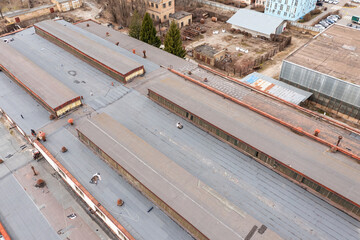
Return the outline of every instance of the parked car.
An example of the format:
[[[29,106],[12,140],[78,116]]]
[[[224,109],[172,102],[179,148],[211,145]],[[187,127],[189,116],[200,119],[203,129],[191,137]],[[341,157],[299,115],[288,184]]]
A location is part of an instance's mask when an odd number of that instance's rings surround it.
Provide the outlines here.
[[[336,20],[330,17],[327,17],[327,20],[333,24],[338,20],[336,18]]]
[[[318,2],[317,1],[316,6],[323,6],[323,3],[322,2]]]
[[[325,27],[320,24],[317,24],[313,27],[315,27],[321,30],[321,31],[325,30]]]
[[[340,2],[336,0],[332,2],[334,3],[333,4],[337,5],[337,4]]]
[[[330,25],[324,21],[320,21],[319,24],[326,28]]]

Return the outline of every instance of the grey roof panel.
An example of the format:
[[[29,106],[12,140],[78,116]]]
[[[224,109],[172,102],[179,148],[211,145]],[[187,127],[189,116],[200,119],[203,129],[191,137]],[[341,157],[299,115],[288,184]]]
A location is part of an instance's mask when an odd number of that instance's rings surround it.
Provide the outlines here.
[[[254,31],[262,33],[268,35],[275,33],[276,28],[284,21],[283,19],[275,16],[268,15],[264,13],[258,12],[254,10],[244,9],[239,9],[227,22],[227,23]]]
[[[43,126],[50,122],[49,117],[49,113],[34,99],[22,88],[15,83],[4,74],[5,73],[0,72],[0,106],[17,124],[21,126],[22,130],[29,134],[31,133],[31,129],[37,130]],[[21,115],[24,117],[22,119]]]
[[[37,95],[47,104],[53,109],[58,107],[65,103],[78,97],[78,95],[52,76],[43,70],[38,66],[27,58],[14,49],[8,44],[0,42],[0,64],[4,67],[13,75],[24,85],[33,92]]]
[[[20,185],[13,172],[20,168],[32,158],[28,151],[18,151],[10,158],[6,160],[6,156],[20,148],[20,142],[11,136],[11,135],[6,127],[0,123],[0,158],[6,161],[0,165],[0,221],[4,226],[6,230],[12,239],[21,240],[59,240],[61,239],[54,229],[52,227],[37,206],[33,201],[24,188]]]
[[[147,143],[126,128],[108,115],[103,113],[93,117],[78,127],[79,131],[87,137],[95,144],[127,170],[127,171],[167,204],[175,211],[182,216],[201,232],[210,239],[220,239],[235,240],[245,238],[255,224],[259,228],[262,224],[257,221],[253,218],[231,204],[224,198],[219,195],[212,189],[192,175]],[[280,237],[269,229],[261,236],[258,235],[252,239],[279,239]]]
[[[192,240],[193,238],[176,223],[137,190],[133,187],[113,169],[106,163],[96,155],[76,137],[64,128],[60,128],[55,132],[49,135],[48,139],[44,144],[49,151],[56,156],[56,159],[88,190],[115,219],[137,240]],[[100,172],[102,178],[98,185],[90,184],[89,180],[95,172]],[[115,203],[118,198],[123,199],[125,203],[121,208],[117,207]],[[57,154],[62,146],[66,146],[69,150],[66,154]],[[153,207],[153,211],[147,212],[151,207]]]
[[[358,240],[360,223],[356,220],[305,190],[235,149],[226,143],[222,142],[150,100],[136,91],[133,91],[121,99],[101,110],[107,113],[152,146],[160,151],[172,160],[205,183],[238,207],[258,220],[285,239],[345,239]],[[175,125],[180,121],[184,127],[181,131]]]
[[[72,24],[63,20],[58,20],[57,22],[65,26],[74,31],[75,31],[100,44],[131,59],[134,61],[144,65],[147,74],[161,67],[157,64],[152,62],[145,58],[139,56],[131,52],[131,49],[125,49],[110,42],[90,32],[85,29],[83,29],[77,25]],[[133,41],[138,41],[140,40],[127,36]],[[91,22],[91,24],[98,25],[97,23]],[[112,32],[110,31],[110,36],[108,37],[112,37]],[[138,49],[135,51],[139,51],[141,52],[143,50]],[[123,39],[119,39],[119,42],[123,41]],[[107,30],[112,30],[113,32],[113,29],[109,28]],[[104,28],[104,26],[100,25],[99,26]]]
[[[52,20],[48,20],[35,24],[35,27],[39,28],[48,33],[52,35],[74,48],[108,67],[117,72],[123,75],[126,75],[132,71],[138,68],[143,67],[143,65],[133,60],[118,52],[114,52],[114,51],[99,43],[65,26],[58,22]]]
[[[210,92],[205,89],[175,77],[176,78],[164,78],[160,82],[149,87],[150,89],[196,115],[225,131],[286,164],[290,165],[296,170],[305,174],[336,192],[341,194],[356,203],[360,203],[360,193],[355,187],[360,180],[360,176],[358,173],[360,167],[351,163],[345,164],[347,157],[343,155],[336,155],[327,151],[328,148],[320,143],[311,141],[290,131],[286,128],[276,123],[271,121],[256,113],[228,100],[223,100],[223,98]]]

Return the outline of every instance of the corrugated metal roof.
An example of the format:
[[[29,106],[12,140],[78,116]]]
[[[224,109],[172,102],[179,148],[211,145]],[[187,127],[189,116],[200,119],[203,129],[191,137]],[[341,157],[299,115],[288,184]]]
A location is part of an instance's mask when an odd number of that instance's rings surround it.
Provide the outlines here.
[[[227,22],[227,23],[244,28],[261,33],[268,35],[275,33],[276,28],[284,21],[282,18],[277,17],[258,12],[254,10],[242,9],[241,9],[235,13]]]
[[[281,70],[280,78],[299,85],[311,90],[318,92],[333,98],[344,102],[359,108],[360,106],[360,86],[352,83],[347,82],[331,76],[322,73],[291,62],[285,61],[284,59]]]
[[[313,94],[310,92],[308,92],[290,85],[285,83],[269,77],[256,72],[255,72],[240,80],[256,88],[269,93],[284,100],[295,104],[299,104],[309,98]]]

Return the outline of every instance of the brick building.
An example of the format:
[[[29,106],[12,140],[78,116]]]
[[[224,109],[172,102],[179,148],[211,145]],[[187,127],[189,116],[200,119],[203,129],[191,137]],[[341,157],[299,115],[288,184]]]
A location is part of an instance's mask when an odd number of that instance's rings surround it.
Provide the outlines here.
[[[148,0],[147,5],[147,11],[155,22],[165,22],[169,20],[169,15],[175,13],[175,0]]]

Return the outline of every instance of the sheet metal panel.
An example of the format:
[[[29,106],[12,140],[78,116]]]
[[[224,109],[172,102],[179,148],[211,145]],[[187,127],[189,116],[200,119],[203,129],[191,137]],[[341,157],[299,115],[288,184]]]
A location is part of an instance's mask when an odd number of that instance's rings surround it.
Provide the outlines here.
[[[274,79],[255,72],[240,80],[256,88],[269,93],[284,100],[298,105],[299,104],[309,98],[313,94],[311,93],[292,86],[290,85]]]
[[[50,20],[48,20],[35,24],[35,27],[39,28],[50,34],[63,41],[67,44],[90,57],[103,64],[109,68],[125,76],[132,71],[139,68],[143,68],[143,65],[133,60],[118,52],[114,52],[114,51],[95,41],[57,22]]]
[[[14,49],[7,44],[0,42],[0,64],[5,68],[21,82],[19,83],[30,89],[34,93],[41,98],[40,100],[44,101],[47,105],[53,109],[55,109],[66,103],[75,99],[79,97],[76,93],[71,90],[59,81],[43,70],[34,63]]]
[[[344,102],[359,108],[360,106],[360,86],[355,84],[350,83],[339,79],[316,71],[287,61],[283,61],[280,78],[299,85],[304,87],[315,92],[318,92],[333,98]]]

